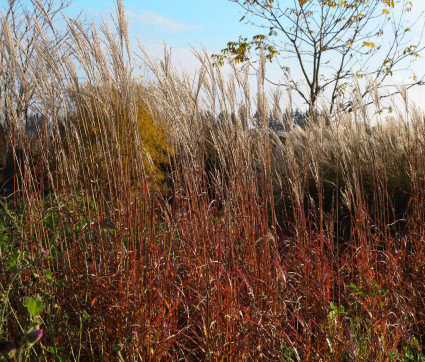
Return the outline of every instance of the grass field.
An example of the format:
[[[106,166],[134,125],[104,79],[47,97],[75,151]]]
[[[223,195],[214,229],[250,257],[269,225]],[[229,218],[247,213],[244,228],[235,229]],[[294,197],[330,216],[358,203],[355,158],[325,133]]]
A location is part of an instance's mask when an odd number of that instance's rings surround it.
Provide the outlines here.
[[[176,72],[167,53],[160,62],[145,57],[151,80],[135,80],[123,9],[117,8],[116,29],[85,27],[70,18],[66,47],[36,32],[33,54],[25,53],[26,46],[13,36],[12,26],[3,17],[0,47],[0,124],[4,125],[9,161],[0,178],[4,196],[0,196],[0,353],[12,355],[15,347],[17,360],[51,361],[150,360],[421,361],[425,335],[425,178],[425,116],[407,103],[387,116],[374,114],[380,103],[367,107],[357,91],[352,92],[353,112],[328,114],[324,109],[302,127],[294,124],[278,93],[269,95],[264,92],[264,74],[259,74],[257,95],[251,95],[247,69],[230,63],[230,76],[214,66],[208,54],[199,51],[199,71],[196,78]],[[29,113],[43,116],[31,134],[26,128]],[[279,136],[267,126],[270,118],[285,125]],[[253,127],[255,110],[263,127]]]

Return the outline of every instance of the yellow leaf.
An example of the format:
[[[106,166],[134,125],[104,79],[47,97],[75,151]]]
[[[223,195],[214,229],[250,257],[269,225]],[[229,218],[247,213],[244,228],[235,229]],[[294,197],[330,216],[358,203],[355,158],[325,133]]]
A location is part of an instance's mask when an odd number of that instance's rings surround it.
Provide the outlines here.
[[[389,13],[388,9],[384,9],[381,11],[385,14],[389,14]]]
[[[394,8],[394,0],[383,0],[383,3],[388,6],[392,8]]]
[[[374,47],[375,49],[375,44],[372,42],[363,42],[363,45],[369,47],[373,49]]]

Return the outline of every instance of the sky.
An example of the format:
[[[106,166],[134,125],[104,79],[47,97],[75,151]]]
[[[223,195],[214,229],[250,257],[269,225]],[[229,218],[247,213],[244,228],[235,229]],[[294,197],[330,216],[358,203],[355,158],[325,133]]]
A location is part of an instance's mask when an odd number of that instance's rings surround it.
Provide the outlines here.
[[[136,48],[139,41],[147,50],[152,57],[160,57],[163,51],[164,41],[172,50],[173,62],[178,67],[182,67],[190,71],[197,69],[199,63],[193,54],[191,46],[199,50],[203,45],[211,53],[219,53],[226,45],[228,41],[236,41],[240,34],[249,38],[262,31],[256,28],[238,21],[244,14],[240,6],[228,0],[123,0],[129,25],[129,35],[133,51],[140,53]],[[93,19],[98,22],[102,16],[110,20],[110,13],[114,12],[114,0],[73,0],[71,6],[65,10],[66,15],[75,16],[81,11],[83,17],[89,20]],[[420,87],[410,92],[412,101],[419,102],[425,99],[425,87]],[[267,72],[269,77],[278,81],[282,74],[276,65],[268,66]],[[414,10],[411,17],[416,16],[425,10],[425,0],[414,0]],[[394,75],[393,82],[408,82],[407,73]],[[424,69],[419,65],[424,63],[424,58],[415,65],[418,69],[418,73]],[[412,37],[418,37],[417,33]]]
[[[181,66],[187,70],[197,69],[198,63],[192,52],[191,47],[199,49],[204,45],[210,53],[219,53],[226,45],[228,41],[236,41],[240,34],[249,38],[261,32],[258,28],[238,22],[244,14],[240,6],[228,0],[122,0],[126,9],[131,42],[135,45],[139,42],[146,48],[152,57],[161,57],[164,41],[172,50],[173,62],[177,67]],[[112,0],[73,0],[72,5],[67,10],[67,14],[74,15],[83,10],[86,17],[99,20],[100,15],[105,16],[114,11],[114,4]],[[425,98],[425,87],[419,87],[409,92],[410,99],[418,103]],[[268,66],[268,77],[278,81],[282,74],[276,65]],[[415,0],[414,5],[413,17],[425,10],[425,0]],[[401,83],[410,81],[407,77],[412,76],[407,74],[398,74],[394,77],[393,82]],[[419,36],[413,33],[414,37]],[[300,100],[295,99],[299,104]],[[136,46],[132,48],[137,50]]]
[[[211,51],[218,52],[225,47],[228,41],[237,39],[240,34],[255,35],[255,29],[238,22],[243,15],[239,6],[226,0],[124,0],[124,5],[126,9],[129,25],[129,33],[132,38],[136,38],[148,48],[158,46],[162,47],[164,40],[171,48],[190,50],[191,46],[198,48],[205,46]],[[76,14],[80,11],[84,11],[88,18],[98,18],[99,13],[104,16],[114,10],[113,0],[74,0],[67,13]],[[89,2],[90,7],[86,7]]]

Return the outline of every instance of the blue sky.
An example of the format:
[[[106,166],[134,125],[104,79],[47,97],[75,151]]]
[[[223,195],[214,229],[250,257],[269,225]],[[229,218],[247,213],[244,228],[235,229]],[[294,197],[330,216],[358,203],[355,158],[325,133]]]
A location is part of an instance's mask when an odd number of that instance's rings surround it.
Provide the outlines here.
[[[226,46],[228,41],[238,39],[239,35],[243,35],[249,38],[256,34],[261,33],[260,29],[239,22],[240,18],[244,15],[241,8],[228,0],[123,0],[127,13],[132,49],[137,52],[136,43],[140,41],[152,57],[161,57],[163,50],[163,43],[172,48],[173,62],[177,67],[181,66],[187,70],[196,70],[199,64],[192,52],[191,47],[199,49],[204,45],[210,53],[217,53]],[[74,0],[71,6],[66,12],[70,15],[74,15],[80,11],[84,12],[87,18],[99,19],[99,15],[105,16],[114,11],[114,2],[110,0]],[[417,104],[422,104],[425,97],[425,87],[416,87],[409,92],[409,98]],[[267,76],[275,81],[282,80],[282,72],[275,64],[268,67]],[[412,71],[403,74],[399,73],[394,77],[393,82],[398,84],[411,82]],[[415,0],[413,16],[417,16],[420,12],[425,10],[425,0]],[[300,107],[303,102],[297,96],[293,101]],[[252,87],[255,88],[255,78],[252,78]],[[415,68],[422,63],[423,59],[416,63]]]
[[[227,0],[124,0],[124,5],[126,9],[130,28],[130,36],[138,38],[148,49],[150,44],[162,44],[164,40],[170,46],[174,48],[189,48],[193,46],[199,49],[203,44],[210,51],[218,51],[225,47],[228,41],[237,39],[239,35],[256,35],[255,29],[239,22],[242,15],[241,8],[236,4],[231,3]],[[114,6],[112,0],[74,0],[72,5],[67,11],[70,15],[82,10],[87,12],[87,16],[97,18],[97,14],[105,15],[114,10]]]
[[[238,22],[243,15],[242,9],[236,4],[228,0],[123,0],[129,24],[129,33],[133,51],[140,54],[136,46],[138,40],[144,46],[152,57],[160,57],[162,53],[164,40],[172,49],[173,61],[175,65],[184,67],[188,70],[196,70],[198,63],[192,52],[191,46],[198,49],[205,46],[210,53],[218,53],[231,40],[237,40],[240,34],[249,38],[256,34],[261,33],[260,29]],[[109,14],[114,11],[114,0],[73,0],[71,6],[65,10],[66,14],[73,16],[82,11],[85,18],[99,20],[101,16],[111,19]],[[278,82],[282,75],[277,65],[268,66],[268,76]],[[425,0],[414,0],[414,9],[412,16],[417,16],[420,12],[425,10]],[[422,87],[412,92],[416,101],[423,100],[425,93]],[[393,80],[398,83],[409,82],[407,75],[399,74]],[[423,58],[415,66],[420,68]],[[424,70],[419,68],[419,72]]]
[[[137,38],[141,41],[147,43],[151,42],[157,44],[166,41],[168,46],[190,48],[190,45],[200,49],[201,44],[211,51],[218,51],[225,47],[228,40],[237,40],[240,34],[249,37],[261,32],[260,29],[238,22],[243,15],[241,7],[228,0],[122,0],[126,9],[130,27],[130,35]],[[114,11],[114,0],[73,0],[72,4],[65,12],[73,16],[80,11],[84,12],[88,18],[98,18],[99,14],[105,16]],[[413,16],[425,10],[425,0],[414,0],[414,7]]]
[[[192,46],[198,49],[203,45],[209,52],[216,53],[223,49],[229,40],[237,40],[239,35],[243,35],[249,38],[256,34],[261,33],[261,29],[238,22],[244,14],[240,6],[228,0],[123,0],[127,13],[127,17],[129,24],[129,32],[132,43],[136,45],[136,39],[142,43],[148,51],[159,54],[164,42],[175,50],[173,54],[177,57],[182,56],[182,62],[188,61]],[[66,14],[73,16],[82,11],[85,18],[99,20],[100,15],[109,18],[109,14],[114,11],[114,0],[72,0],[70,7],[65,10]],[[411,16],[415,16],[425,9],[425,0],[413,0],[414,8]],[[20,0],[24,3],[31,0]]]

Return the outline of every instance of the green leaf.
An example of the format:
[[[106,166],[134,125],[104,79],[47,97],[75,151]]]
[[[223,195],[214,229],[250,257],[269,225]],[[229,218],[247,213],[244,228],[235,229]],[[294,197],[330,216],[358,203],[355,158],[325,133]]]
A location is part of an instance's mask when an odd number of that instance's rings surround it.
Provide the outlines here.
[[[37,294],[35,298],[31,297],[26,298],[25,303],[25,305],[30,315],[34,317],[38,315],[43,309],[43,302],[41,297]]]
[[[46,278],[51,281],[53,281],[53,277],[52,273],[48,270],[46,272]]]

